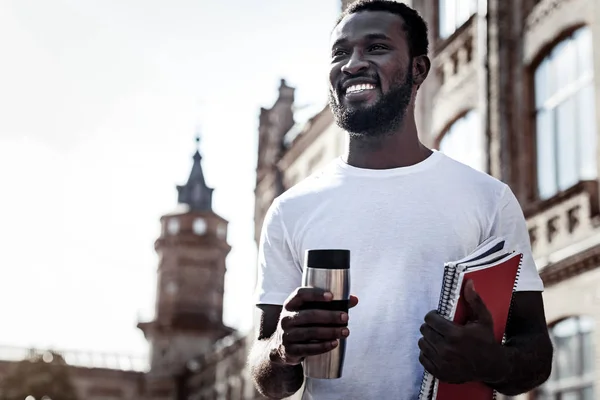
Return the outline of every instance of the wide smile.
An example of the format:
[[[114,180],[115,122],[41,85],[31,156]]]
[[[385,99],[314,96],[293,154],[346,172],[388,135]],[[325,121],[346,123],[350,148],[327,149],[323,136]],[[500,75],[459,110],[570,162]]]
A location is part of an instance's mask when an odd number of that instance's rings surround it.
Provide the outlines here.
[[[371,83],[362,83],[360,84],[355,84],[351,85],[345,90],[344,94],[344,98],[349,101],[363,101],[367,100],[373,96],[376,92],[377,86]]]

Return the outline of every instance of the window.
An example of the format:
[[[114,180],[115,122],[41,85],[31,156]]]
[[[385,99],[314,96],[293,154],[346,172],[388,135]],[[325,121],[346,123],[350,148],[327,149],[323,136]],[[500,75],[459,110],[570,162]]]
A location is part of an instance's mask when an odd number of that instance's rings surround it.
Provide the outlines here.
[[[201,236],[205,234],[207,230],[207,224],[205,220],[201,218],[196,218],[193,223],[193,230],[195,234]]]
[[[477,0],[439,0],[439,35],[442,39],[448,37],[468,20],[471,16],[477,12]]]
[[[484,143],[480,127],[480,120],[476,111],[472,110],[453,123],[443,136],[439,147],[441,151],[450,157],[458,161],[481,171],[485,171],[485,154]]]
[[[225,239],[227,234],[227,229],[225,224],[223,223],[222,223],[218,225],[217,232],[217,236],[221,239]]]
[[[593,340],[594,320],[589,317],[581,316],[564,319],[549,329],[555,350],[552,373],[548,381],[536,391],[535,399],[546,400],[594,400],[594,367],[595,353]]]
[[[179,221],[175,218],[171,218],[173,219],[169,219],[167,223],[167,229],[168,233],[172,235],[176,235],[179,231],[180,226]]]
[[[590,29],[585,27],[578,30],[554,47],[535,70],[536,149],[537,153],[537,178],[538,194],[541,199],[546,199],[574,185],[581,180],[591,180],[597,178],[595,110],[592,41]]]

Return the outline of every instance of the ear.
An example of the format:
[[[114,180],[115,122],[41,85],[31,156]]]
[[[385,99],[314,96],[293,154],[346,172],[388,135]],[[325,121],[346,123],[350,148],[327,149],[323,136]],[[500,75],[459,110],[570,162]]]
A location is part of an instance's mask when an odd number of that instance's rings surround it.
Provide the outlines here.
[[[420,55],[422,56],[417,56],[413,58],[413,62],[412,66],[413,70],[413,78],[414,84],[420,87],[428,76],[431,66],[431,61],[427,55]]]

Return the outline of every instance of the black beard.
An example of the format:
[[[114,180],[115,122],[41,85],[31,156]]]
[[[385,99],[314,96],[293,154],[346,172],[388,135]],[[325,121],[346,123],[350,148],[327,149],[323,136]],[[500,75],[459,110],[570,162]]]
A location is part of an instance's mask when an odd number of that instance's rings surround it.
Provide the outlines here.
[[[389,135],[396,131],[402,125],[408,107],[412,99],[413,77],[410,67],[403,82],[401,82],[401,76],[394,80],[388,92],[384,94],[376,103],[368,107],[362,108],[347,108],[331,90],[329,92],[329,104],[338,126],[348,132],[351,137],[362,138],[375,138]]]

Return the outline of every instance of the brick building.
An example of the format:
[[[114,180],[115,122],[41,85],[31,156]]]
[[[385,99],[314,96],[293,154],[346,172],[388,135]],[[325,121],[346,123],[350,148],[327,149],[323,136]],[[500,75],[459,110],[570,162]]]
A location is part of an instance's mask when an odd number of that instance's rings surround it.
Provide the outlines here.
[[[556,350],[552,377],[542,388],[519,399],[589,399],[600,398],[600,321],[600,234],[600,201],[598,187],[598,128],[600,124],[600,80],[593,77],[600,76],[600,2],[593,0],[412,0],[412,4],[429,23],[432,69],[417,98],[417,121],[422,141],[465,163],[501,179],[509,184],[519,199],[527,219],[536,263],[546,287],[544,296],[549,327]],[[272,109],[261,109],[257,173],[255,222],[257,238],[267,208],[275,197],[341,153],[345,144],[344,134],[333,122],[332,114],[326,106],[306,123],[293,124],[293,90],[282,81],[279,98]]]

